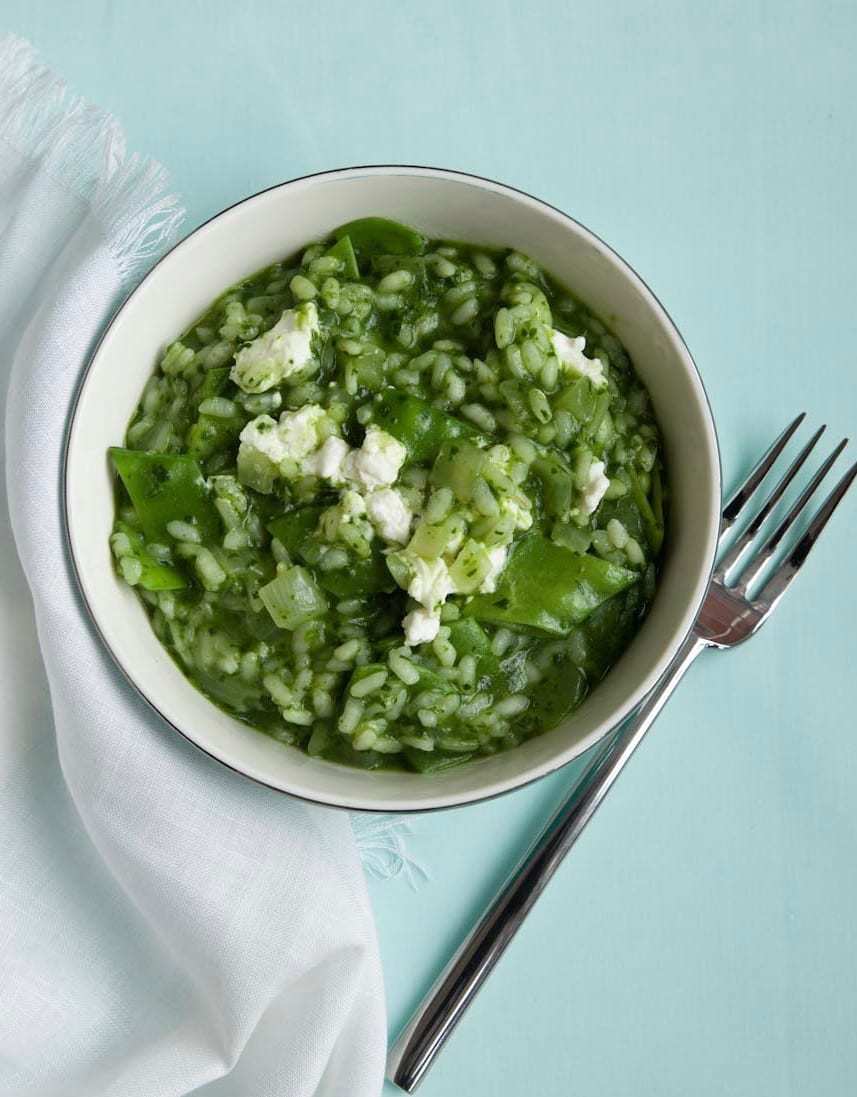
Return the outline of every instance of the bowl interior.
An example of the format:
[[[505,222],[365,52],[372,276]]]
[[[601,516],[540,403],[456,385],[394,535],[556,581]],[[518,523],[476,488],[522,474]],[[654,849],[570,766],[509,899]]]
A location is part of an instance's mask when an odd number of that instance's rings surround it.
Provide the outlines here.
[[[325,174],[284,184],[238,204],[200,228],[165,257],[126,302],[102,339],[81,388],[69,435],[66,469],[66,511],[72,554],[84,596],[102,636],[126,675],[167,720],[203,749],[234,768],[273,787],[333,805],[380,810],[418,810],[466,802],[501,792],[547,773],[581,753],[626,715],[660,676],[692,624],[708,581],[714,552],[720,496],[720,475],[716,436],[701,382],[683,342],[658,302],[636,275],[596,237],[560,213],[519,192],[473,177],[431,169],[367,168]],[[651,394],[664,437],[672,498],[666,556],[659,590],[645,624],[615,667],[576,713],[561,726],[509,752],[430,778],[404,773],[368,773],[315,760],[253,731],[219,710],[189,684],[153,634],[138,599],[114,574],[108,543],[114,504],[106,448],[120,443],[158,353],[228,285],[293,252],[347,220],[378,213],[415,225],[428,235],[518,248],[542,264],[608,322],[624,343]]]

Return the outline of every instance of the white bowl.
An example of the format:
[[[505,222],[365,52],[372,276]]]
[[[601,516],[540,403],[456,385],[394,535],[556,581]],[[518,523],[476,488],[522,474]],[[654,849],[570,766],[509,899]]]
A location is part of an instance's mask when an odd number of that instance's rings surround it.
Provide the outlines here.
[[[702,382],[680,334],[652,292],[615,252],[569,216],[526,194],[485,179],[446,170],[401,166],[351,168],[297,179],[244,200],[205,223],[166,255],[124,303],[101,339],[84,376],[72,414],[65,465],[66,520],[73,561],[85,601],[102,638],[129,681],[174,728],[214,758],[263,784],[316,802],[355,809],[413,811],[464,804],[502,793],[545,775],[572,760],[616,726],[657,682],[692,626],[709,582],[715,550],[721,492],[719,452],[713,421]],[[671,501],[666,557],[656,598],[641,630],[606,678],[564,724],[510,751],[433,776],[394,772],[366,772],[315,759],[249,728],[218,709],[187,681],[155,636],[137,596],[115,576],[108,543],[115,510],[107,447],[122,443],[126,427],[160,351],[226,287],[352,219],[379,214],[412,224],[430,236],[514,247],[533,257],[614,327],[649,390],[664,437]]]

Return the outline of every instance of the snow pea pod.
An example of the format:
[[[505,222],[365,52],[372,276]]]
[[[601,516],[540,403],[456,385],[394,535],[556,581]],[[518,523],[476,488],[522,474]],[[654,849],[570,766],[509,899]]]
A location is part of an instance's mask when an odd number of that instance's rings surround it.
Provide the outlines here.
[[[337,240],[349,237],[358,260],[381,254],[406,255],[418,255],[423,252],[426,242],[425,237],[414,229],[389,219],[377,217],[367,217],[350,222],[336,229],[334,233]]]
[[[554,727],[579,706],[587,692],[587,678],[583,669],[575,663],[573,654],[569,649],[567,641],[557,642],[557,649],[553,654],[550,666],[539,683],[539,687],[532,695],[532,714],[536,716],[540,727],[547,729]]]
[[[171,543],[166,526],[174,520],[186,521],[197,529],[203,542],[219,541],[222,531],[220,518],[210,498],[208,488],[196,459],[185,454],[168,454],[137,451],[114,447],[109,450],[112,461],[130,498],[147,540],[151,542]]]
[[[574,626],[585,620],[594,609],[635,582],[638,577],[635,572],[594,556],[575,554],[537,534],[531,534],[518,542],[503,573],[496,593],[476,595],[464,609],[464,614],[486,622],[509,624],[556,636],[566,636]]]
[[[333,571],[317,573],[319,584],[330,593],[341,599],[354,599],[381,592],[389,592],[395,589],[395,584],[385,564],[384,559],[379,553],[365,560],[355,560],[346,568]]]
[[[335,245],[327,252],[328,256],[338,259],[343,262],[343,276],[349,280],[355,280],[359,278],[359,270],[353,245],[350,236],[346,234],[340,237]]]
[[[636,471],[631,466],[628,470],[632,495],[644,523],[649,544],[654,554],[658,553],[662,545],[664,534],[662,500],[659,473],[657,483],[657,501],[660,517],[655,512],[644,490]]]
[[[127,553],[123,551],[121,556],[129,556],[140,564],[141,571],[135,585],[150,591],[175,590],[187,587],[187,579],[172,565],[157,560],[147,549],[141,534],[126,523],[117,520],[114,530],[114,539],[118,533],[127,539],[129,549]]]
[[[446,442],[462,437],[473,438],[478,437],[478,432],[466,422],[449,415],[419,397],[403,394],[391,389],[382,394],[376,422],[408,448],[409,461],[418,463],[432,461]]]
[[[490,638],[475,618],[463,617],[451,623],[449,638],[460,658],[471,654],[476,661],[476,670],[475,679],[485,691],[490,691],[490,681],[496,679],[500,674],[500,662],[492,650]]]
[[[473,756],[473,752],[461,753],[447,753],[437,748],[430,752],[423,751],[406,746],[404,750],[404,754],[410,767],[417,772],[423,774],[432,774],[442,772],[459,766],[469,761]]]
[[[630,642],[639,627],[639,623],[646,611],[648,598],[643,583],[637,583],[596,609],[578,629],[584,654],[580,665],[590,683],[594,684],[604,676],[606,668],[613,664]]]
[[[283,546],[291,556],[302,556],[302,547],[307,541],[318,526],[319,518],[324,508],[320,506],[307,506],[292,511],[268,523],[267,529]]]

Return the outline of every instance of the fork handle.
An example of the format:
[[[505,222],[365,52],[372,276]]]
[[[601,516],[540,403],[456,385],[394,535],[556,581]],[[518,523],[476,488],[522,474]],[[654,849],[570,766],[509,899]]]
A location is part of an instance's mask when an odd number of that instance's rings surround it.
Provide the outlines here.
[[[412,1016],[388,1053],[387,1078],[408,1093],[412,1093],[423,1079],[430,1066],[564,858],[571,849],[687,669],[706,645],[692,634],[685,641],[663,677],[607,747],[601,751],[513,871],[496,898],[460,946]]]

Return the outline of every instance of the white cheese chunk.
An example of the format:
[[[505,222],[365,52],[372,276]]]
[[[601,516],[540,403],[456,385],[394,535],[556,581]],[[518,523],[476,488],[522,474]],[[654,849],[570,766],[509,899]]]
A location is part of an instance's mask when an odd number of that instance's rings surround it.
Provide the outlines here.
[[[307,405],[297,410],[284,412],[277,423],[268,415],[260,415],[246,425],[240,434],[239,465],[258,463],[260,456],[277,468],[270,469],[269,476],[279,475],[293,477],[310,474],[335,476],[337,469],[348,450],[347,444],[338,438],[329,438],[319,449],[319,440],[330,426],[326,410],[318,405]]]
[[[278,425],[269,415],[261,415],[245,425],[239,436],[240,444],[254,450],[268,458],[272,463],[277,464],[289,454],[284,439],[280,433]]]
[[[406,615],[402,622],[405,643],[410,646],[414,646],[432,641],[437,637],[440,626],[440,616],[438,612],[419,607]]]
[[[610,483],[604,472],[605,466],[604,462],[595,460],[590,466],[582,495],[582,509],[585,514],[590,515],[595,511],[606,493]]]
[[[338,437],[332,436],[327,438],[321,447],[307,457],[304,463],[305,472],[330,481],[334,485],[341,484],[343,480],[342,465],[350,450],[346,442]]]
[[[286,411],[281,414],[278,428],[286,447],[287,456],[300,463],[318,448],[319,440],[319,427],[328,415],[320,405],[308,404],[295,411]]]
[[[381,538],[389,543],[404,544],[409,538],[412,516],[410,508],[400,492],[393,488],[381,488],[370,493],[366,498],[366,504],[369,517]]]
[[[367,490],[386,486],[394,483],[407,456],[406,448],[391,435],[375,426],[370,426],[367,431],[362,446],[348,455],[343,464],[343,472],[346,478]]]
[[[318,313],[314,302],[307,302],[294,309],[285,310],[274,326],[237,352],[230,377],[244,392],[257,393],[265,391],[280,383],[287,377],[305,368],[312,360],[311,338],[319,331]]]
[[[442,558],[428,559],[414,555],[408,560],[413,573],[407,589],[409,596],[427,609],[433,610],[441,605],[450,593],[454,592],[454,585],[447,566]]]
[[[551,335],[551,340],[557,357],[561,365],[571,372],[580,376],[587,377],[596,388],[604,387],[607,383],[603,363],[599,360],[586,357],[583,352],[585,348],[586,341],[584,337],[571,338],[554,329]]]

